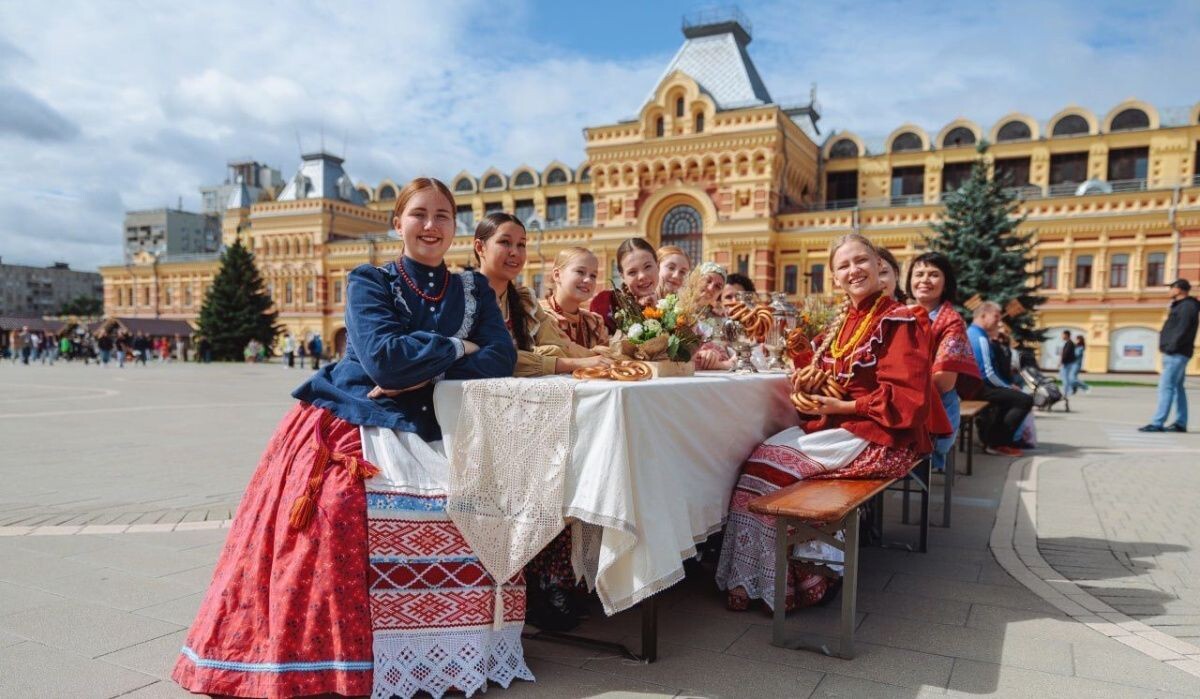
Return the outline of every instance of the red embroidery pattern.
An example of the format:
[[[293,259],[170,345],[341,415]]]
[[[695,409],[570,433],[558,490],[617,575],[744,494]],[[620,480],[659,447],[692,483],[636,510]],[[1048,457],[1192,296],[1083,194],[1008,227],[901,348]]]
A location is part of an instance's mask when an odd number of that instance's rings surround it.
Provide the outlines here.
[[[462,556],[471,555],[470,548],[452,522],[417,522],[386,520],[371,520],[368,535],[370,551],[377,556]]]

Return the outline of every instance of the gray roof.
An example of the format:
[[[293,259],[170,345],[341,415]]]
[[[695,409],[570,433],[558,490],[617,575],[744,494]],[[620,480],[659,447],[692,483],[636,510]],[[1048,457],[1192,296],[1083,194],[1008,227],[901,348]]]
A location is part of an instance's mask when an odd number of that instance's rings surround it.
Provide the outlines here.
[[[226,204],[226,210],[235,209],[250,208],[253,203],[250,193],[241,176],[239,174],[237,183],[232,190]]]
[[[343,159],[323,151],[302,155],[302,163],[300,169],[289,181],[279,196],[277,201],[293,201],[305,199],[331,199],[349,202],[360,206],[364,204],[362,197],[343,168]]]
[[[685,28],[686,40],[655,85],[655,90],[672,72],[681,71],[696,81],[702,90],[715,101],[718,110],[723,110],[771,104],[773,100],[748,54],[746,47],[751,37],[738,22],[730,21]],[[653,89],[646,101],[654,100]]]

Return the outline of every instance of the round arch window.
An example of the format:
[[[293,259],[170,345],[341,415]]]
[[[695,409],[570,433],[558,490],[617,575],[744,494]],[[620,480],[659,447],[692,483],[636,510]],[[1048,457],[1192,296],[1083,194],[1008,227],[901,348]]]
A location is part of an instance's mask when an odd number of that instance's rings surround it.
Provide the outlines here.
[[[386,201],[389,200],[393,200],[397,197],[396,190],[390,185],[386,185],[380,189],[379,196],[380,200]]]
[[[503,182],[500,176],[496,174],[492,174],[487,176],[484,182],[484,189],[498,189],[503,186]]]
[[[1115,116],[1111,124],[1111,130],[1115,131],[1139,129],[1149,128],[1150,124],[1148,116],[1143,110],[1135,108],[1130,108],[1122,111]]]
[[[830,150],[830,159],[847,158],[853,158],[859,156],[859,150],[857,144],[852,140],[848,138],[843,138],[834,143]]]
[[[703,220],[699,212],[693,206],[681,204],[673,207],[667,212],[662,221],[660,228],[660,240],[662,246],[673,245],[683,249],[695,266],[702,258]]]
[[[553,185],[566,183],[568,180],[566,173],[560,168],[554,168],[547,176],[547,183]]]
[[[1083,116],[1073,114],[1065,116],[1055,123],[1052,132],[1052,136],[1066,136],[1086,134],[1090,131],[1089,126],[1087,121]]]
[[[922,150],[922,142],[919,136],[912,132],[904,132],[894,139],[892,145],[892,152],[917,151]]]
[[[522,171],[514,178],[514,186],[521,187],[526,187],[533,186],[535,182],[533,175],[528,171]]]
[[[1032,135],[1029,125],[1022,121],[1014,120],[1006,123],[997,131],[997,140],[1001,142],[1027,140],[1031,139]]]
[[[975,133],[968,128],[963,126],[952,128],[943,139],[942,147],[954,147],[972,145],[976,143]]]
[[[455,192],[471,192],[473,188],[472,181],[468,178],[465,177],[458,180],[455,185]]]

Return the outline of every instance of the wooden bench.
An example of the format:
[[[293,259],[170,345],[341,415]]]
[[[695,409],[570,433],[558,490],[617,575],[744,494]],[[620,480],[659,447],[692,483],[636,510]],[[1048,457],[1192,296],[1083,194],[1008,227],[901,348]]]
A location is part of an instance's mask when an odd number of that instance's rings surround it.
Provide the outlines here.
[[[786,594],[789,560],[796,560],[806,564],[841,564],[844,568],[838,656],[850,660],[854,655],[853,640],[856,610],[856,595],[859,555],[859,508],[894,483],[896,479],[805,480],[749,502],[749,510],[756,514],[775,517],[776,536],[775,557],[775,600],[772,630],[772,645],[793,649],[804,648],[834,656],[827,643],[809,637],[785,638]],[[815,538],[845,553],[843,562],[810,557],[790,557],[793,545]],[[841,530],[845,530],[844,541],[839,540],[836,535]]]
[[[960,403],[960,451],[964,449],[964,439],[967,458],[966,475],[973,475],[973,468],[974,439],[976,430],[976,419],[989,404],[987,401],[965,400]]]

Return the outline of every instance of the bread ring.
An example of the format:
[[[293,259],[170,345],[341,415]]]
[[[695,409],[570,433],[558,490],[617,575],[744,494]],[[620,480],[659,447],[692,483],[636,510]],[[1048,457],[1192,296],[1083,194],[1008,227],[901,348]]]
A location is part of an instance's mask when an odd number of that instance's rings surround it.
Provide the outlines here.
[[[787,350],[794,354],[798,354],[810,348],[810,341],[799,329],[795,329],[788,333],[786,341]]]
[[[824,388],[826,395],[840,399],[845,398],[845,389],[831,376],[825,381]]]
[[[593,366],[580,368],[573,371],[572,375],[575,379],[584,380],[610,379],[610,369],[606,366]]]
[[[819,404],[809,396],[803,393],[794,393],[789,396],[793,405],[799,412],[806,414],[819,414]]]
[[[609,374],[612,379],[619,381],[639,381],[650,379],[653,374],[649,365],[641,361],[617,361],[609,370]]]

